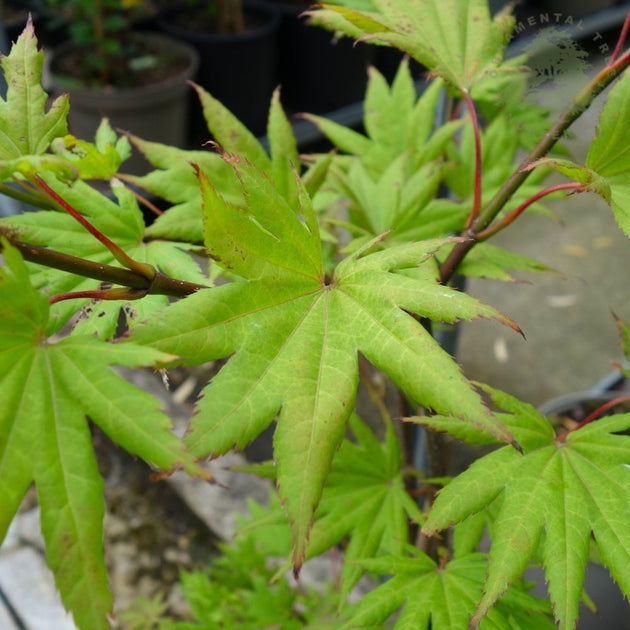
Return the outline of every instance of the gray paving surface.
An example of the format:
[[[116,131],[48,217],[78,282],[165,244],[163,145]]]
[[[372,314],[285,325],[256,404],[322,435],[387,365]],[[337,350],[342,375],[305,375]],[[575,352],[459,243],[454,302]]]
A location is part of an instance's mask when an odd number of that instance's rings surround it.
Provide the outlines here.
[[[39,541],[39,533],[38,507],[17,516],[0,550],[0,590],[3,597],[0,601],[0,630],[77,630],[71,616],[64,609],[54,584],[52,574],[48,568]]]

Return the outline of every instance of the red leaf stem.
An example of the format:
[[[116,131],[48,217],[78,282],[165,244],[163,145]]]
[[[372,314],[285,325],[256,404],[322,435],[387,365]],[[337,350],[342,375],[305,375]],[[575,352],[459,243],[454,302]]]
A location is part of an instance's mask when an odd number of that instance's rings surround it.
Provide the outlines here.
[[[583,184],[576,182],[568,182],[548,187],[532,196],[511,212],[500,221],[493,225],[481,231],[475,235],[477,240],[484,240],[500,231],[509,225],[525,210],[531,205],[540,199],[554,192],[562,190],[570,190],[579,191],[583,188]]]
[[[565,433],[557,437],[557,441],[565,441],[567,436],[571,433],[578,430],[598,418],[604,413],[610,409],[625,402],[630,402],[630,395],[623,395],[625,396],[620,396],[605,403],[590,414],[574,427]]]
[[[69,214],[91,234],[109,250],[117,261],[126,268],[138,272],[149,280],[152,280],[155,276],[155,270],[151,265],[137,262],[130,257],[115,243],[96,228],[83,216],[45,182],[41,176],[36,174],[33,179],[38,186],[65,211]]]
[[[621,31],[617,42],[614,50],[607,64],[608,67],[612,66],[616,61],[620,54],[625,42],[630,26],[630,9],[627,14]]]
[[[118,288],[103,290],[90,290],[62,293],[48,298],[51,305],[64,300],[86,298],[100,300],[133,300],[141,298],[148,294],[148,289],[128,288]]]
[[[614,62],[606,66],[605,70],[609,70],[624,69],[630,59],[630,50],[629,52],[624,53],[621,57]]]
[[[466,223],[466,229],[469,229],[480,212],[482,200],[482,187],[481,182],[482,160],[481,147],[480,128],[475,105],[467,90],[465,88],[462,93],[467,105],[470,114],[473,127],[475,147],[475,162],[474,185],[474,196],[473,207]]]

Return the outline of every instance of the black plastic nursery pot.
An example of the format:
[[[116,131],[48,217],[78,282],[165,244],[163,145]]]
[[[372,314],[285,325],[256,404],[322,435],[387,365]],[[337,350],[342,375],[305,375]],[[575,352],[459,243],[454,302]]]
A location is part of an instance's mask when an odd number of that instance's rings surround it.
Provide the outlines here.
[[[194,80],[232,111],[254,134],[261,135],[265,133],[270,100],[275,86],[277,54],[277,36],[280,23],[280,14],[276,8],[265,3],[252,1],[243,3],[245,30],[241,33],[219,33],[186,28],[186,7],[165,11],[157,20],[158,27],[164,33],[194,47],[200,57],[200,65]],[[195,98],[191,112],[190,144],[195,148],[209,139],[209,133],[203,119],[201,107]]]
[[[70,111],[68,119],[69,132],[78,138],[93,141],[95,132],[103,117],[107,117],[113,128],[127,131],[144,139],[181,147],[186,145],[186,122],[188,118],[188,95],[190,88],[187,81],[193,77],[198,65],[198,56],[195,50],[189,46],[159,34],[142,33],[137,35],[149,41],[156,47],[167,51],[169,55],[178,55],[185,60],[174,74],[164,77],[158,82],[138,87],[119,88],[71,87],[66,78],[57,73],[64,56],[73,52],[73,45],[67,42],[54,50],[51,64],[53,96],[68,92],[70,96]],[[141,155],[134,154],[123,166],[124,173],[143,174],[148,170],[148,165]]]
[[[367,68],[373,55],[372,47],[356,43],[348,38],[336,38],[334,34],[319,27],[309,25],[308,20],[300,15],[313,3],[307,1],[267,0],[271,4],[278,7],[282,15],[279,44],[278,82],[281,86],[283,104],[293,112],[327,113],[363,99],[367,82]]]
[[[553,420],[580,422],[606,404],[628,393],[624,391],[609,390],[595,392],[591,391],[580,392],[552,399],[539,407],[539,412]],[[610,415],[614,413],[630,413],[630,402],[621,402],[608,410],[602,415]]]

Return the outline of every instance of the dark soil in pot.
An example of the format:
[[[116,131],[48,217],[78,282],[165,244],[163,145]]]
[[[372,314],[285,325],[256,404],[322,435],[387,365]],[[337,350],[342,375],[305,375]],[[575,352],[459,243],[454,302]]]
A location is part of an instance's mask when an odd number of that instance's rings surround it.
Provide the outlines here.
[[[69,123],[70,133],[80,138],[92,141],[96,130],[102,118],[107,117],[114,128],[130,132],[148,140],[183,147],[186,143],[186,129],[189,86],[186,81],[192,77],[198,64],[198,58],[194,49],[182,43],[158,34],[142,33],[134,36],[134,55],[129,68],[113,70],[111,74],[112,81],[106,85],[97,85],[94,74],[85,70],[78,62],[84,50],[66,44],[55,49],[51,65],[54,95],[66,92],[70,93],[70,108]],[[137,154],[123,164],[122,171],[141,175],[149,169],[143,157]]]
[[[203,37],[208,34],[223,35],[228,35],[232,34],[223,27],[216,14],[201,6],[194,6],[192,7],[183,7],[178,10],[168,13],[170,23],[175,28],[195,33]],[[259,29],[264,29],[269,21],[266,15],[254,12],[245,11],[243,16],[244,22],[244,32],[253,32]]]
[[[206,16],[201,19],[199,9],[182,7],[167,11],[157,20],[160,30],[170,36],[187,43],[197,50],[201,62],[195,81],[232,111],[254,134],[261,135],[265,133],[270,100],[275,86],[277,54],[277,33],[280,22],[279,14],[275,9],[261,2],[243,2],[245,29],[239,33],[227,33],[210,30],[214,27],[213,19]],[[198,101],[193,97],[191,113],[190,145],[195,148],[210,138]]]
[[[108,68],[109,82],[104,86],[100,79],[100,74],[90,65],[85,64],[85,59],[94,53],[90,48],[68,44],[58,47],[55,51],[51,69],[58,83],[69,88],[85,87],[110,91],[118,89],[137,88],[151,86],[185,73],[190,65],[190,55],[180,48],[173,49],[160,38],[142,36],[138,34],[123,44],[122,53],[116,66]]]

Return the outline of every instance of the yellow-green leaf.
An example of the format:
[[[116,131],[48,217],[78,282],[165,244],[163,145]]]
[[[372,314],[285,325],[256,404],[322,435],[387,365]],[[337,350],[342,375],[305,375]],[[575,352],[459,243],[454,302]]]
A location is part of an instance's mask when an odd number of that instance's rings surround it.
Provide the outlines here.
[[[29,284],[27,268],[17,251],[5,242],[2,247],[6,266],[0,268],[0,390],[3,396],[0,415],[0,538],[4,537],[30,483],[35,481],[42,513],[42,525],[47,557],[65,606],[71,610],[78,626],[87,630],[107,630],[111,601],[103,556],[103,487],[94,456],[87,416],[113,440],[151,464],[167,472],[180,467],[192,474],[208,478],[208,473],[199,467],[170,429],[170,420],[160,410],[160,402],[115,375],[108,367],[113,364],[133,366],[152,364],[173,358],[148,348],[107,344],[92,336],[72,336],[54,342],[46,337],[49,316],[48,299]]]
[[[373,0],[374,10],[358,10],[335,4],[322,4],[322,8],[309,13],[316,23],[333,30],[342,32],[356,39],[399,48],[454,86],[462,90],[468,90],[490,72],[501,71],[502,56],[515,20],[504,11],[491,18],[487,0]]]
[[[531,408],[504,394],[487,388],[497,404],[511,412],[500,416],[520,440],[525,450],[525,456],[505,447],[478,460],[466,471],[441,490],[423,528],[424,533],[431,534],[480,512],[499,497],[501,501],[493,526],[486,584],[474,619],[479,622],[509,585],[518,580],[541,545],[543,562],[554,612],[562,630],[572,630],[576,624],[590,542],[593,536],[605,564],[624,593],[630,593],[630,534],[627,527],[630,517],[630,437],[618,434],[630,428],[630,415],[606,417],[570,433],[564,439],[557,439],[551,425]]]
[[[433,254],[446,241],[436,240],[391,247],[382,252],[361,256],[361,250],[341,262],[330,277],[324,273],[320,240],[307,193],[300,184],[297,209],[290,206],[265,175],[247,162],[225,155],[243,185],[243,197],[252,204],[246,209],[228,203],[201,172],[206,247],[213,258],[243,279],[200,292],[172,305],[145,326],[138,326],[130,338],[193,362],[232,357],[203,392],[186,441],[195,456],[204,457],[243,447],[278,417],[274,443],[278,485],[293,529],[295,566],[299,567],[306,553],[308,531],[335,453],[343,437],[354,403],[358,378],[358,352],[392,378],[412,400],[487,429],[500,440],[514,441],[508,431],[495,419],[455,363],[411,314],[450,322],[459,318],[492,317],[511,325],[510,320],[472,298],[439,284],[433,273],[409,275],[410,271],[431,263]],[[184,330],[180,325],[185,313],[188,324]]]

